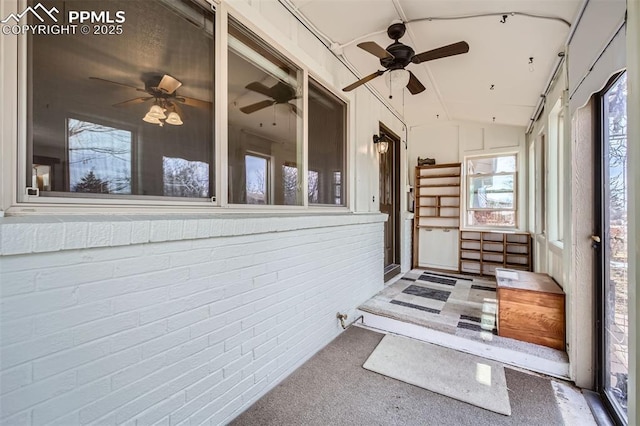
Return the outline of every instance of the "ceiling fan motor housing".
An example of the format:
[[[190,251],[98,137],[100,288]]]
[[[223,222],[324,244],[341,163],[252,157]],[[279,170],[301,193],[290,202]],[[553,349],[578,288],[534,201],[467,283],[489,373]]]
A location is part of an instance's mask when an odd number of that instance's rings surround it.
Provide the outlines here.
[[[397,23],[393,23],[388,27],[387,32],[388,36],[392,39],[396,41],[401,38],[405,34],[406,28],[405,24],[401,22],[395,22]]]
[[[396,41],[387,47],[386,50],[393,55],[393,58],[384,58],[380,59],[381,65],[388,69],[402,69],[408,65],[411,61],[412,57],[414,56],[415,52],[411,47]]]

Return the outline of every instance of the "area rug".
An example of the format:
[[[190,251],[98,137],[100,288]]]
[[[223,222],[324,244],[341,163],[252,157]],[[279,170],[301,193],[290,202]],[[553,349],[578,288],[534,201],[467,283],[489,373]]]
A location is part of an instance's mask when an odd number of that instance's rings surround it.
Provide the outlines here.
[[[511,415],[511,410],[504,369],[502,364],[475,356],[408,338],[389,334],[384,337],[363,365],[365,369],[465,402],[504,415]]]
[[[490,340],[497,334],[496,323],[496,312],[497,308],[495,280],[452,274],[444,274],[431,271],[415,270],[408,273],[395,283],[386,288],[359,308],[364,311],[394,318],[465,337],[471,336],[481,341]]]

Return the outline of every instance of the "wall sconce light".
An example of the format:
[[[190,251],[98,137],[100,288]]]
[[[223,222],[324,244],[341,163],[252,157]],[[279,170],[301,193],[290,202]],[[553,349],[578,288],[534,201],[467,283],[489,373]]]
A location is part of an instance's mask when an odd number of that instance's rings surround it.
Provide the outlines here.
[[[373,142],[379,154],[385,154],[388,150],[389,146],[389,142],[386,136],[387,135],[381,134],[380,136],[377,135],[373,135]]]

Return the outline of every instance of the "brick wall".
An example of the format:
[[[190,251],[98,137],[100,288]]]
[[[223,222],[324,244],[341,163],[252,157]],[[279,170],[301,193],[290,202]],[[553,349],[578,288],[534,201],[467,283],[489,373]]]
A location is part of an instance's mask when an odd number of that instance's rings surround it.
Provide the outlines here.
[[[1,424],[155,424],[220,424],[233,418],[341,332],[335,312],[347,312],[352,320],[355,307],[382,288],[382,215],[339,215],[332,216],[173,220],[78,220],[52,219],[47,223],[29,223],[28,218],[1,219],[0,380]]]

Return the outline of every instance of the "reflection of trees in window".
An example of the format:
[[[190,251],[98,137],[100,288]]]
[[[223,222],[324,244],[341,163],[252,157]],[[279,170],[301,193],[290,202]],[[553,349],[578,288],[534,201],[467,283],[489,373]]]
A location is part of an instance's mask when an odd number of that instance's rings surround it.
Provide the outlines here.
[[[269,160],[265,158],[251,155],[245,155],[245,173],[246,195],[246,200],[247,204],[267,204],[268,200],[269,186],[268,187],[269,177],[268,171],[269,165]]]
[[[467,182],[467,224],[471,226],[515,226],[516,208],[515,202],[516,198],[516,182],[515,178],[517,163],[515,154],[495,157],[480,157],[467,160],[468,177]]]
[[[626,104],[627,96],[626,73],[620,77],[616,83],[607,94],[606,106],[607,108],[608,136],[609,140],[608,146],[609,152],[610,206],[612,219],[621,219],[626,212],[627,164],[627,119]]]
[[[297,205],[298,179],[298,170],[296,166],[283,165],[282,170],[283,174],[284,196],[284,205]],[[308,195],[311,197],[311,194]]]
[[[191,161],[181,158],[163,157],[163,184],[165,196],[186,197],[209,197],[209,164],[198,161]]]
[[[308,197],[309,203],[319,203],[319,171],[309,170],[308,173]]]
[[[69,158],[69,178],[71,191],[82,192],[131,194],[131,158],[132,132],[85,121],[73,119],[68,119],[67,131]]]

